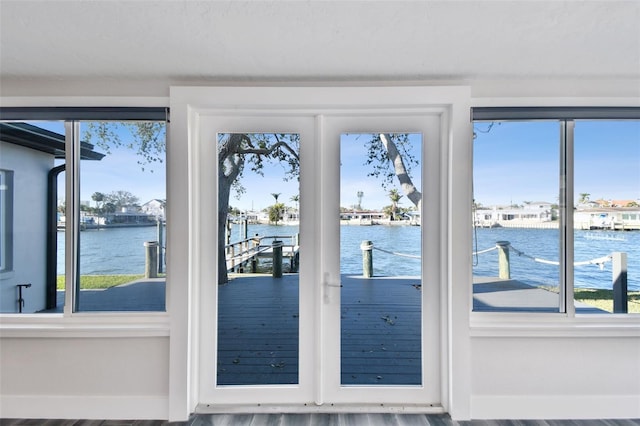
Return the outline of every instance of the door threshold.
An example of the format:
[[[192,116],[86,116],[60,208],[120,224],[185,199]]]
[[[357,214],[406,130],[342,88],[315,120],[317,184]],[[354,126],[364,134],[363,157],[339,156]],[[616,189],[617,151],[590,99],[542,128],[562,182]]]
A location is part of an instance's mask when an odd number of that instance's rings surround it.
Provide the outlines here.
[[[312,403],[306,403],[302,404],[200,404],[196,407],[195,414],[226,414],[249,413],[396,413],[419,414],[443,414],[447,411],[439,404],[349,404],[327,403],[320,405]]]

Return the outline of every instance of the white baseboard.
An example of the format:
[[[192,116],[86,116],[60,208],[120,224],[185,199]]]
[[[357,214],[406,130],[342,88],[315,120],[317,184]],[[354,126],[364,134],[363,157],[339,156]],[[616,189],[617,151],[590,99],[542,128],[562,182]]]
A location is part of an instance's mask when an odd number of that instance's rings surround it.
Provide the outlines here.
[[[98,419],[121,420],[133,419],[146,420],[163,420],[168,419],[168,397],[160,396],[61,396],[41,395],[17,396],[0,395],[0,418],[74,419]]]
[[[604,419],[627,418],[640,418],[640,395],[590,395],[586,396],[578,395],[518,396],[473,396],[471,402],[471,419],[478,419]]]

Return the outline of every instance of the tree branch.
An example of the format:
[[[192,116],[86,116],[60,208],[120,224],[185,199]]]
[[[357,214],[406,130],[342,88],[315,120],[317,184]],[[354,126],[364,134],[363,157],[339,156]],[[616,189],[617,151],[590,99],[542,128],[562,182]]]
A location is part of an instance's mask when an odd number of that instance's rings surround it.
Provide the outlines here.
[[[389,135],[380,133],[380,138],[387,152],[388,157],[392,164],[396,175],[402,189],[405,194],[414,205],[419,208],[421,203],[422,195],[417,189],[413,183],[411,178],[408,173],[401,156],[395,144]]]
[[[265,155],[269,155],[279,147],[283,147],[297,160],[299,160],[299,156],[287,143],[283,142],[278,142],[270,147],[261,149],[259,148],[252,148],[248,149],[244,148],[239,148],[236,152],[239,154],[246,154]]]

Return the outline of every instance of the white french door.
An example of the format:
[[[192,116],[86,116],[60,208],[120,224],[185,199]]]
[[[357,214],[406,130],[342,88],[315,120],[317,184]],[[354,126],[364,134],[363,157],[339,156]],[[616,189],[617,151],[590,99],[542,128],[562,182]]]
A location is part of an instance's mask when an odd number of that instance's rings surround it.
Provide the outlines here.
[[[255,108],[216,108],[195,107],[190,111],[191,187],[191,264],[195,321],[195,376],[197,396],[200,409],[232,404],[294,406],[330,410],[337,405],[397,405],[439,406],[443,393],[443,304],[446,227],[444,222],[446,203],[447,108],[441,107],[372,107],[368,95],[361,103],[345,100],[345,107],[327,101],[320,91],[311,91],[319,98],[274,101],[266,93]],[[278,234],[299,232],[299,268],[278,279],[269,274],[233,274],[228,284],[219,285],[219,239],[225,238],[228,250],[237,236],[222,235],[215,212],[220,212],[220,173],[228,167],[219,162],[222,146],[234,135],[243,135],[267,145],[272,134],[299,146],[299,223],[296,228],[275,228]],[[422,197],[417,201],[403,192],[396,168],[388,187],[372,184],[371,177],[352,176],[354,170],[370,167],[366,143],[386,150],[389,137],[402,154],[412,158],[412,184]],[[363,278],[360,243],[368,238],[373,243],[373,278]],[[379,214],[389,202],[390,189],[397,189],[401,201],[393,206],[394,224]],[[260,190],[264,192],[294,198],[266,175]],[[352,220],[369,220],[385,224],[371,226],[353,225]],[[248,216],[248,208],[236,210],[237,218]],[[252,166],[246,163],[245,178]],[[354,159],[360,166],[349,166]],[[356,192],[353,185],[363,185]]]
[[[441,148],[439,116],[426,113],[379,114],[362,111],[356,114],[326,116],[323,120],[322,157],[320,204],[320,270],[322,292],[321,323],[322,352],[319,356],[323,372],[320,376],[323,402],[341,404],[438,404],[440,388],[440,274],[442,226],[439,210],[441,206]],[[380,137],[396,138],[398,154],[404,164],[403,170],[412,175],[412,184],[423,199],[416,205],[401,188],[398,170],[387,166],[390,148],[385,149]],[[387,194],[394,188],[406,201],[407,217],[392,222],[376,213],[391,202]],[[369,241],[374,248],[371,252],[373,269],[371,278],[364,278],[362,248]],[[372,176],[376,155],[383,169],[392,174],[386,182],[383,175]],[[348,202],[357,198],[357,205],[352,208]],[[343,211],[341,221],[335,214]],[[406,140],[404,148],[399,143]]]

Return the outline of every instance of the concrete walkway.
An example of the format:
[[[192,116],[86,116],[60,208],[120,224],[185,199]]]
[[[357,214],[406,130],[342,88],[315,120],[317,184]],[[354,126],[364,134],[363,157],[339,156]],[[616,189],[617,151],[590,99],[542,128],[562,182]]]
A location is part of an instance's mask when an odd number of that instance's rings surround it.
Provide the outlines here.
[[[505,280],[493,277],[474,277],[473,292],[473,312],[559,312],[559,295],[551,291],[523,283],[516,280]],[[143,279],[107,289],[95,290],[81,290],[79,302],[80,311],[165,311],[165,278],[156,278],[154,279]],[[419,282],[418,278],[396,277],[373,277],[371,281],[391,280],[415,287]],[[607,312],[584,303],[576,302],[576,313],[595,313],[606,314]],[[236,279],[255,279],[268,282],[273,279],[268,275],[238,274]],[[62,312],[64,303],[65,291],[58,291],[57,308],[46,312]],[[378,294],[381,303],[386,300],[386,295]],[[353,280],[356,278],[343,276],[343,280]],[[287,282],[293,278],[286,278]]]
[[[91,312],[106,311],[165,311],[165,291],[166,287],[165,278],[154,278],[150,279],[143,279],[124,284],[106,289],[88,290],[80,290],[79,311]],[[57,291],[57,308],[42,312],[49,313],[62,313],[64,304],[65,291]]]
[[[546,289],[530,285],[514,280],[508,280],[491,277],[474,277],[473,294],[473,312],[559,312],[559,294]],[[606,312],[587,304],[576,302],[576,313],[598,313],[605,314]]]

